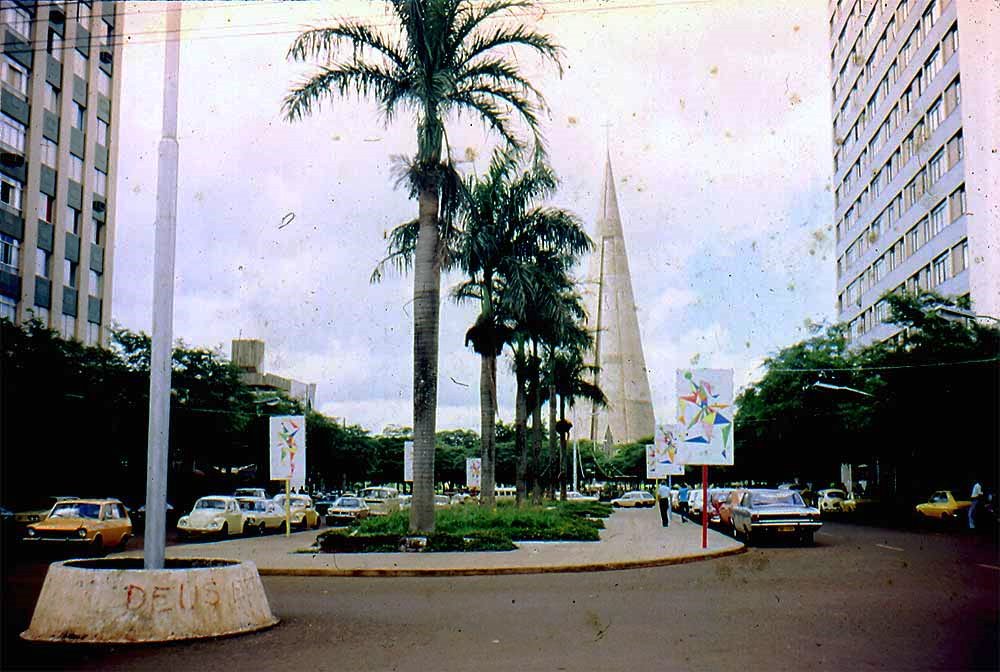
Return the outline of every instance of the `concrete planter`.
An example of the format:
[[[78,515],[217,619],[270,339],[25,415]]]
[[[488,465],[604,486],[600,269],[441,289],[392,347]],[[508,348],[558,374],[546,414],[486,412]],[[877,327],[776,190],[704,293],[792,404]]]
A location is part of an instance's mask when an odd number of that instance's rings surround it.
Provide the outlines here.
[[[257,569],[253,563],[214,559],[167,559],[163,570],[144,570],[142,558],[111,558],[94,560],[68,560],[50,565],[28,630],[20,634],[25,640],[54,642],[125,643],[160,642],[211,637],[250,632],[270,627],[278,622],[270,610]]]

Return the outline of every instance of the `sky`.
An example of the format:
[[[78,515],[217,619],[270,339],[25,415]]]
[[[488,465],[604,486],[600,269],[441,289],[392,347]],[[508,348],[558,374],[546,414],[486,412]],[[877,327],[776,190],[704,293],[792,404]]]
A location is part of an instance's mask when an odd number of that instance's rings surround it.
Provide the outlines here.
[[[834,320],[835,298],[828,17],[824,0],[544,0],[524,20],[562,45],[562,73],[522,52],[517,61],[544,95],[549,108],[542,121],[550,160],[562,183],[549,204],[574,211],[593,235],[607,154],[611,157],[657,422],[670,422],[675,404],[674,371],[681,367],[733,368],[737,388],[761,377],[764,357],[808,336],[807,323]],[[416,203],[394,185],[393,158],[416,150],[412,119],[402,114],[387,126],[373,103],[351,97],[324,104],[312,117],[292,124],[281,118],[281,102],[288,89],[316,67],[285,59],[291,40],[302,30],[354,16],[388,28],[391,20],[380,3],[346,1],[183,3],[178,141],[180,146],[174,336],[192,347],[219,348],[228,358],[233,337],[266,340],[266,371],[317,384],[317,410],[377,433],[388,425],[412,425],[412,276],[391,273],[376,285],[368,279],[385,252],[385,232],[416,216]],[[161,125],[165,4],[126,4],[118,163],[113,319],[133,330],[151,331],[157,149]],[[478,357],[463,344],[477,309],[447,297],[459,276],[442,279],[438,429],[479,428]],[[447,134],[456,157],[476,157],[461,169],[482,172],[497,141],[475,118],[450,119]],[[507,358],[499,366],[500,418],[513,421],[513,376]]]

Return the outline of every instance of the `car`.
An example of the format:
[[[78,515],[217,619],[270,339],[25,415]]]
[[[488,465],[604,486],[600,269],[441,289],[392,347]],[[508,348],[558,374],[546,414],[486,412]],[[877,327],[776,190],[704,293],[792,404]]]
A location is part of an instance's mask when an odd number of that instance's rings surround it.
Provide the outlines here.
[[[473,502],[474,500],[471,494],[462,492],[452,494],[450,499],[451,505],[463,505],[470,502]]]
[[[971,505],[971,501],[956,499],[952,490],[940,490],[933,493],[928,501],[917,505],[914,509],[925,518],[945,520],[955,520],[961,515],[966,515],[967,510]]]
[[[701,488],[689,490],[688,497],[688,512],[692,517],[696,517],[700,519],[702,511],[703,497],[703,492]]]
[[[364,489],[360,496],[364,499],[370,510],[372,515],[388,515],[400,510],[399,491],[395,488],[384,486],[372,486]]]
[[[321,519],[315,508],[312,498],[307,495],[292,494],[289,500],[291,524],[293,528],[303,529],[320,527]],[[279,494],[272,499],[279,509],[283,518],[285,513],[285,494]]]
[[[232,496],[239,498],[246,497],[266,499],[267,497],[265,489],[261,488],[245,487],[240,488],[236,488]]]
[[[24,541],[31,543],[51,543],[81,545],[87,546],[97,555],[109,548],[124,549],[132,535],[132,524],[125,506],[118,499],[64,499],[56,503],[44,519],[28,525]]]
[[[640,508],[645,507],[652,508],[655,504],[655,497],[650,493],[646,491],[628,491],[619,498],[611,500],[612,506],[616,508]]]
[[[849,514],[859,514],[870,513],[879,506],[879,500],[873,497],[859,493],[849,493],[847,497],[842,503],[842,511]]]
[[[327,510],[326,517],[326,521],[328,525],[349,525],[368,517],[371,513],[363,498],[343,496],[333,502]]]
[[[742,536],[748,544],[765,534],[792,536],[807,544],[812,543],[814,533],[821,527],[819,510],[806,504],[799,492],[789,489],[752,489],[744,491],[738,504],[732,508],[732,519],[736,537]]]
[[[133,524],[134,530],[144,530],[145,526],[145,519],[146,505],[142,504],[137,508],[133,510],[130,514]],[[174,507],[168,502],[166,502],[166,522],[167,526],[176,525],[176,512]]]
[[[41,521],[46,518],[57,502],[68,500],[74,500],[79,498],[73,496],[49,496],[30,504],[21,511],[15,511],[14,516],[15,524],[24,530],[29,524]]]
[[[844,508],[843,504],[847,497],[847,493],[843,490],[834,488],[830,488],[817,491],[817,507],[821,513],[827,513],[842,512]]]
[[[244,515],[243,528],[245,534],[255,533],[261,536],[269,531],[282,530],[285,520],[284,510],[278,507],[273,500],[259,497],[244,497],[240,496],[237,500]]]
[[[723,488],[718,488],[709,490],[709,500],[710,504],[709,515],[709,522],[715,524],[721,524],[721,509],[723,505],[728,499],[733,489]]]
[[[409,510],[411,502],[412,495],[406,494],[400,494],[398,497],[399,501],[399,505],[401,510]]]
[[[341,495],[335,492],[329,492],[327,493],[317,493],[316,497],[314,497],[314,505],[317,511],[320,516],[325,516],[329,508]]]
[[[434,494],[434,508],[437,509],[448,508],[451,504],[451,500],[447,495],[439,494]]]
[[[596,502],[600,500],[597,496],[585,495],[575,491],[569,490],[566,494],[566,501],[577,502]]]
[[[195,503],[190,513],[179,518],[177,525],[178,537],[183,538],[197,536],[218,536],[222,538],[243,534],[244,516],[237,499],[231,496],[212,495],[199,498]]]
[[[807,506],[816,506],[816,493],[813,492],[808,485],[803,485],[796,482],[794,483],[783,483],[778,486],[778,490],[791,490],[799,492],[800,495]]]
[[[741,488],[736,488],[731,491],[725,501],[721,503],[718,510],[719,514],[719,526],[726,530],[734,530],[734,526],[732,516],[732,511],[734,507],[738,505],[742,498],[745,489]]]

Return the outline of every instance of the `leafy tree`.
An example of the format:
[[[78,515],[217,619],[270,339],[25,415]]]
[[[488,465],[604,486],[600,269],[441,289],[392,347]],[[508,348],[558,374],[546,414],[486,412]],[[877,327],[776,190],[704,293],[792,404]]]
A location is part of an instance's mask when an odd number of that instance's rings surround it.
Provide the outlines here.
[[[510,48],[525,47],[558,62],[558,49],[549,37],[526,28],[523,24],[496,24],[494,20],[532,3],[500,0],[483,5],[467,0],[393,0],[388,4],[400,27],[396,36],[389,36],[374,27],[353,21],[306,31],[296,38],[288,53],[293,60],[322,59],[319,71],[293,88],[284,101],[285,116],[293,121],[313,112],[323,99],[335,99],[351,93],[376,99],[388,122],[403,108],[416,113],[417,151],[406,172],[411,194],[419,203],[419,217],[401,233],[407,253],[397,258],[414,269],[414,490],[410,522],[411,531],[426,533],[434,530],[433,502],[440,279],[442,252],[440,219],[444,220],[446,235],[454,203],[455,174],[446,150],[444,123],[448,113],[465,111],[482,120],[512,147],[521,146],[512,129],[511,111],[521,119],[538,139],[537,109],[543,104],[540,94],[507,55]],[[351,49],[339,60],[342,45]]]

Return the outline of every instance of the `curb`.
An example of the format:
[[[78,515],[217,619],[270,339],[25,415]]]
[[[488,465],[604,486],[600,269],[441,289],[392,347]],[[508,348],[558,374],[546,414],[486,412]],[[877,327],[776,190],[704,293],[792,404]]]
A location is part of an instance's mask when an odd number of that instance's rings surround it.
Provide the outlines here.
[[[364,568],[346,569],[322,567],[312,568],[258,568],[259,576],[314,577],[436,577],[483,576],[539,574],[615,571],[648,568],[689,563],[741,554],[747,551],[746,545],[712,552],[643,560],[551,566],[517,566],[486,568]]]

